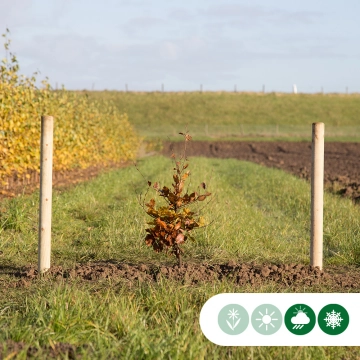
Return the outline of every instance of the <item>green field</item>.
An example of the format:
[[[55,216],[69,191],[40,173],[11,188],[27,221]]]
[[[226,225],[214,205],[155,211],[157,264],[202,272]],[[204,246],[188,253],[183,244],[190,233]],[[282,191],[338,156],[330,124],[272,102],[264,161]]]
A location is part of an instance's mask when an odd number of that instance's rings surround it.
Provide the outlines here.
[[[226,359],[356,359],[360,352],[357,348],[335,347],[220,347],[211,343],[202,335],[198,321],[200,309],[208,298],[222,292],[332,292],[331,288],[322,285],[285,288],[270,282],[259,287],[235,286],[227,280],[193,286],[165,279],[155,284],[139,284],[131,287],[113,279],[91,282],[67,279],[62,280],[38,279],[29,287],[11,288],[17,279],[4,273],[8,270],[37,262],[38,193],[0,202],[0,256],[2,273],[0,277],[0,343],[8,339],[38,346],[61,342],[89,346],[82,349],[85,359]],[[190,160],[191,180],[190,189],[205,181],[215,200],[203,214],[212,224],[196,233],[196,241],[185,244],[184,263],[223,263],[229,261],[267,263],[309,263],[310,185],[305,181],[276,169],[269,169],[255,164],[233,160],[195,158]],[[157,264],[176,263],[175,259],[163,254],[157,254],[144,243],[146,223],[149,219],[137,202],[136,193],[145,192],[147,184],[133,166],[101,175],[93,181],[79,185],[67,191],[54,191],[53,200],[52,264],[72,268],[75,263],[113,259],[119,262]],[[360,263],[360,208],[348,200],[326,192],[324,216],[324,265],[355,265]],[[139,168],[148,180],[170,185],[172,172],[170,160],[162,157],[153,157],[138,161]],[[18,357],[25,359],[24,353]]]
[[[225,140],[253,139],[260,140],[311,140],[311,124],[315,122],[324,122],[326,126],[326,140],[339,141],[360,141],[360,94],[343,95],[337,94],[286,94],[270,93],[266,94],[258,93],[198,92],[172,93],[149,92],[145,93],[104,91],[100,92],[88,92],[89,98],[100,99],[112,99],[120,111],[129,114],[129,119],[139,133],[147,139],[159,138],[164,139],[178,140],[177,133],[184,130],[187,125],[191,134],[198,140],[220,139]]]

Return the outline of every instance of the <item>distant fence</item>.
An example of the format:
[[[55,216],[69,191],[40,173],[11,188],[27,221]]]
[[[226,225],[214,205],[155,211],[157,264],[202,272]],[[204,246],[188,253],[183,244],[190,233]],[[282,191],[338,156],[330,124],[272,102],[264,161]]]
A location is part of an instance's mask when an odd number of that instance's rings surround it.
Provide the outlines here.
[[[230,138],[265,137],[277,137],[292,137],[307,138],[311,140],[309,133],[309,125],[293,125],[271,124],[249,124],[227,125],[213,125],[209,124],[201,125],[198,124],[194,125],[188,124],[188,128],[191,135],[196,138],[211,138],[215,139]],[[170,125],[152,126],[146,129],[142,128],[137,129],[140,135],[149,138],[154,138],[158,137],[163,138],[176,136],[180,131],[184,131],[186,126],[184,122],[184,125]],[[360,142],[360,126],[335,126],[327,125],[326,130],[327,138],[358,138]]]

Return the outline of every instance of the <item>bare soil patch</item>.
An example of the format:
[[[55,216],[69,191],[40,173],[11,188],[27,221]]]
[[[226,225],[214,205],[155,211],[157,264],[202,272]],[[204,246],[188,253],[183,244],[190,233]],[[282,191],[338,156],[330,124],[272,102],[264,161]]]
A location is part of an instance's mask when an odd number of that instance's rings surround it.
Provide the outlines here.
[[[113,169],[125,167],[131,163],[115,163],[108,166],[100,164],[84,169],[76,169],[65,171],[53,171],[53,187],[56,189],[60,189],[64,190],[74,185],[94,178],[100,174]],[[9,185],[3,188],[0,187],[0,199],[5,198],[14,197],[21,194],[30,194],[40,187],[40,179],[39,175],[36,171],[28,172],[29,178],[24,178],[15,173],[8,181]]]
[[[187,156],[200,156],[216,158],[232,158],[249,161],[269,167],[278,168],[310,181],[311,171],[311,143],[303,142],[233,142],[218,141],[212,142],[192,141],[188,143],[187,152]],[[325,142],[325,153],[324,178],[326,187],[339,194],[353,199],[356,203],[360,203],[360,143]],[[177,143],[165,142],[162,152],[164,155],[169,156],[174,152],[178,155],[183,149],[183,143]]]
[[[77,347],[71,344],[63,343],[54,343],[53,346],[48,345],[44,346],[40,349],[34,346],[30,346],[22,342],[16,342],[8,339],[5,343],[0,343],[0,359],[12,359],[17,358],[17,354],[22,351],[26,351],[26,358],[39,358],[39,356],[45,359],[64,359],[64,358],[72,360],[73,359],[80,359],[81,357],[79,353],[80,347]]]
[[[232,282],[236,285],[248,285],[257,287],[263,284],[274,283],[292,288],[317,285],[325,285],[331,287],[332,291],[347,291],[351,289],[360,291],[360,268],[352,267],[328,267],[326,271],[322,271],[317,267],[301,264],[271,264],[239,263],[232,261],[225,264],[203,264],[186,263],[181,268],[177,265],[158,265],[118,263],[111,261],[101,262],[84,264],[79,264],[72,268],[67,269],[60,266],[54,266],[46,273],[46,277],[53,280],[76,279],[87,281],[97,281],[105,279],[124,280],[129,284],[150,283],[157,283],[163,278],[178,281],[184,284],[191,285],[226,280]],[[37,270],[33,265],[19,269],[13,269],[7,272],[4,268],[2,272],[12,275],[19,280],[8,285],[16,287],[31,286],[32,282],[39,278]]]

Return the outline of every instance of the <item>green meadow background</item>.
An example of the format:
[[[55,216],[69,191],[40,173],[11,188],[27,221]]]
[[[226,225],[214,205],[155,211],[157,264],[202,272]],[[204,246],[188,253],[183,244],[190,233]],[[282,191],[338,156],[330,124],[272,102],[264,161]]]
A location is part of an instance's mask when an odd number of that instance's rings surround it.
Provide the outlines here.
[[[96,91],[87,93],[89,97],[99,100],[112,99],[120,111],[125,111],[138,133],[147,139],[163,139],[180,140],[176,134],[187,126],[194,138],[198,140],[250,140],[274,140],[311,141],[311,123],[316,122],[324,122],[326,127],[326,141],[360,141],[360,94],[301,94],[267,93],[195,92],[172,93],[152,92],[135,93],[135,92]]]

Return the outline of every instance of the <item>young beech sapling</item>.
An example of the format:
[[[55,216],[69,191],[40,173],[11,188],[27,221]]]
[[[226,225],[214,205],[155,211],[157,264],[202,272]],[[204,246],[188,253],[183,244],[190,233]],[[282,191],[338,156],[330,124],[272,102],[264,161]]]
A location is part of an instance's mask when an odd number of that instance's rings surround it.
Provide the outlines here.
[[[143,199],[139,196],[139,202],[148,215],[152,217],[152,221],[147,224],[151,226],[146,229],[146,234],[145,241],[148,246],[152,246],[155,252],[160,252],[165,251],[176,256],[179,266],[182,267],[182,255],[183,251],[180,246],[188,239],[195,240],[191,235],[191,231],[205,226],[205,220],[198,213],[191,211],[189,207],[195,203],[203,201],[212,194],[207,192],[205,182],[201,183],[197,191],[191,192],[187,189],[185,193],[185,183],[190,175],[188,168],[189,164],[186,154],[186,150],[187,142],[191,141],[191,136],[187,133],[178,133],[184,136],[184,148],[183,153],[178,159],[173,153],[171,157],[174,161],[174,165],[173,182],[171,187],[162,186],[157,182],[153,184],[148,180],[148,191],[151,187],[156,191],[157,195],[165,200],[165,206],[156,206],[156,201],[153,197],[145,204],[146,193]]]

